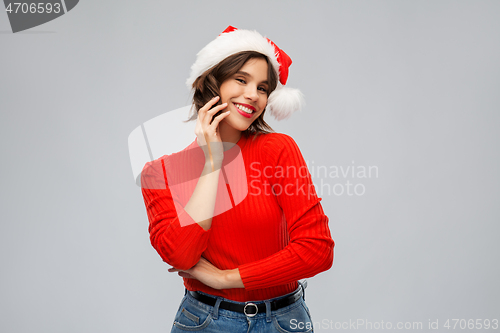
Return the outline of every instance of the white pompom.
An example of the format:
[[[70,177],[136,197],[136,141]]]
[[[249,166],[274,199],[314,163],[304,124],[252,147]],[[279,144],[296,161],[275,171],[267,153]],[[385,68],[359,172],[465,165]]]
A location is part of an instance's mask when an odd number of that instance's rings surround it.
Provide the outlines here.
[[[280,86],[271,93],[268,99],[267,109],[268,109],[270,114],[278,121],[283,120],[288,118],[295,112],[300,110],[305,104],[304,98],[302,93],[297,89]]]

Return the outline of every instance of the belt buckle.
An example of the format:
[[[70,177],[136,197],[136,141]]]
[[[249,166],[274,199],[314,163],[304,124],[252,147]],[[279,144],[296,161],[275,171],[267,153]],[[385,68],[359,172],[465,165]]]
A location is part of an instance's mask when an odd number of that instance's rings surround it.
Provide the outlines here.
[[[243,311],[246,316],[250,317],[254,317],[258,312],[258,306],[256,304],[249,302],[247,303],[246,303],[244,307],[244,311]],[[254,306],[256,311],[257,312],[253,313],[248,314],[247,311],[247,307],[249,306]]]

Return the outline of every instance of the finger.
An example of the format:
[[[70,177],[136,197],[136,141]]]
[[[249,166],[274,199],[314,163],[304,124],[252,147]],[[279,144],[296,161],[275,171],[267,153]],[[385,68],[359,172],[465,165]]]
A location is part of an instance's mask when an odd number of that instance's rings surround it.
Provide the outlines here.
[[[179,272],[178,271],[178,275],[184,278],[188,278],[193,279],[195,278],[191,275],[185,272],[181,272],[183,271]]]
[[[224,109],[225,108],[226,108],[228,104],[227,103],[226,101],[225,103],[223,103],[212,108],[208,110],[207,109],[207,114],[212,114]]]
[[[211,107],[216,104],[220,97],[219,96],[215,96],[215,97],[208,101],[203,107],[199,109],[198,116],[204,118],[206,111],[210,110]]]
[[[222,113],[216,117],[215,117],[213,121],[210,125],[210,126],[214,132],[215,131],[221,121],[230,114],[230,113],[229,109],[228,111]]]
[[[225,110],[223,109],[227,108],[227,103],[223,103],[223,104],[217,106],[211,109],[206,112],[206,116],[202,120],[205,125],[208,126],[212,123],[214,118],[213,116],[220,111]]]
[[[205,141],[208,143],[209,142],[214,142],[220,141],[220,137],[218,140],[217,129],[218,127],[220,122],[231,113],[230,112],[229,110],[227,111],[219,114],[215,117],[211,117],[210,115],[207,115],[205,127],[200,128],[205,137]],[[212,119],[211,124],[207,119]]]
[[[217,103],[220,98],[220,96],[215,96],[206,103],[200,110],[206,111],[210,109],[211,107]]]

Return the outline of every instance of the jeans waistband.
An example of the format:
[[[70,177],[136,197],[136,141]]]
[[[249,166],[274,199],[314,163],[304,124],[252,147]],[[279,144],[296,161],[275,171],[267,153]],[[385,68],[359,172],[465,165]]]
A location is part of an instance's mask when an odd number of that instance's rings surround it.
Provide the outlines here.
[[[298,282],[299,284],[298,288],[294,291],[288,294],[270,299],[265,300],[242,302],[233,301],[222,297],[213,295],[198,291],[196,293],[201,294],[202,301],[198,300],[195,293],[193,294],[186,289],[184,294],[193,301],[199,302],[203,307],[207,307],[212,313],[213,318],[217,319],[219,314],[219,310],[231,311],[231,316],[246,316],[248,317],[261,316],[265,313],[268,320],[271,320],[271,312],[280,310],[276,306],[280,304],[283,305],[283,300],[292,298],[293,296],[292,302],[286,303],[285,307],[290,306],[301,299],[305,300],[305,289],[307,286],[307,281],[303,280]],[[235,307],[241,311],[238,312],[233,312]],[[207,297],[212,299],[207,302]],[[299,293],[301,295],[295,295]],[[240,310],[244,309],[243,312]]]

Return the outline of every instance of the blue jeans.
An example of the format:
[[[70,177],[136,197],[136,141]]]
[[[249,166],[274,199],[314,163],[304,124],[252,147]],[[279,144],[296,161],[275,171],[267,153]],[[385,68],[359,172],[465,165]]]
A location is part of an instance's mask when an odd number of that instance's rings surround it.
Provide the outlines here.
[[[182,301],[175,317],[171,332],[179,332],[194,331],[219,333],[224,332],[232,333],[263,332],[278,332],[282,333],[295,332],[313,332],[313,326],[309,310],[303,298],[301,298],[291,305],[281,308],[275,311],[271,311],[269,302],[289,295],[285,295],[271,300],[251,302],[257,304],[262,303],[266,304],[267,313],[258,313],[252,317],[246,316],[245,314],[218,308],[221,300],[243,304],[245,303],[236,302],[220,297],[211,296],[218,299],[214,307],[203,303],[195,299],[187,292]],[[300,282],[298,288],[302,288]]]

